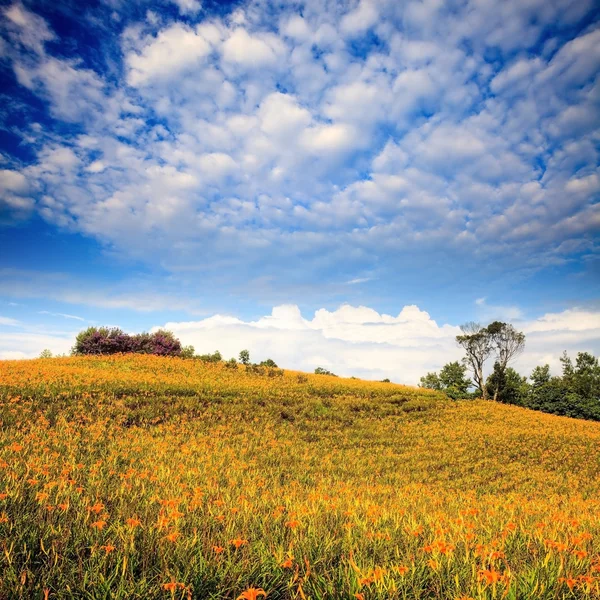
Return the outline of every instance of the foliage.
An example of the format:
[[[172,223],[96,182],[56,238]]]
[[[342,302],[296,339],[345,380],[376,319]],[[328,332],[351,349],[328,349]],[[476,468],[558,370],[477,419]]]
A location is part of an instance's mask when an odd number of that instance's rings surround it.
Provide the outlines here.
[[[161,356],[180,356],[182,352],[181,343],[170,331],[159,330],[152,334],[144,333],[133,335],[126,334],[120,328],[90,327],[77,334],[75,345],[72,350],[72,355],[107,355],[121,353],[130,353],[153,354]],[[193,357],[194,347],[188,346],[186,352]]]
[[[522,332],[518,332],[512,325],[495,320],[486,327],[474,322],[467,323],[461,327],[462,335],[456,336],[456,341],[466,352],[462,363],[473,372],[474,383],[485,401],[490,393],[496,401],[501,391],[500,386],[506,378],[506,372],[509,362],[524,350],[525,336]],[[490,380],[484,381],[484,363],[493,355],[495,355],[494,377]]]
[[[420,387],[442,391],[449,397],[453,399],[465,399],[470,397],[469,389],[472,384],[470,379],[466,377],[466,366],[457,361],[446,364],[441,370],[439,376],[436,372],[430,373],[420,379]]]
[[[580,352],[577,356],[575,366],[565,352],[561,359],[563,370],[562,377],[551,377],[549,366],[536,367],[531,376],[531,384],[527,394],[524,399],[523,405],[534,409],[555,414],[600,421],[600,367],[597,358],[586,352]]]
[[[326,375],[336,377],[338,376],[336,375],[330,371],[322,367],[318,367],[316,368],[315,369],[314,374],[321,375]]]
[[[270,358],[265,359],[267,360],[261,361],[260,366],[263,366],[273,368],[277,368],[278,366],[275,362],[275,361]]]
[[[502,369],[500,363],[496,362],[493,371],[487,379],[486,384],[489,394],[493,396],[496,401],[509,404],[523,405],[528,391],[527,377],[521,377],[514,369],[510,367]]]
[[[223,361],[221,353],[217,350],[212,354],[208,354],[198,355],[194,357],[205,362],[219,362]]]
[[[250,363],[250,355],[248,350],[245,349],[240,351],[239,356],[239,362],[244,365],[249,365]]]
[[[40,353],[39,358],[51,358],[53,357],[53,353],[48,349],[45,349]]]
[[[139,354],[0,362],[0,598],[189,600],[264,597],[283,600],[302,599],[516,599],[597,598],[600,594],[600,424],[538,414],[498,403],[447,401],[443,394],[420,388],[288,372],[277,378],[257,377],[244,369],[230,370],[224,364]]]
[[[518,332],[512,325],[503,322],[495,321],[487,326],[486,331],[490,339],[496,355],[496,360],[494,366],[494,376],[486,381],[486,385],[494,400],[500,400],[499,395],[503,394],[506,402],[507,394],[512,393],[519,393],[514,390],[510,391],[510,385],[514,385],[519,386],[514,379],[516,374],[513,370],[510,375],[507,371],[509,363],[524,350],[525,342],[525,336],[522,332]],[[509,383],[510,377],[513,380]]]
[[[487,399],[487,390],[485,383],[483,371],[485,363],[493,352],[493,346],[492,341],[486,329],[477,323],[471,322],[461,326],[462,335],[456,336],[456,341],[465,350],[464,364],[473,374],[474,383],[484,400]]]

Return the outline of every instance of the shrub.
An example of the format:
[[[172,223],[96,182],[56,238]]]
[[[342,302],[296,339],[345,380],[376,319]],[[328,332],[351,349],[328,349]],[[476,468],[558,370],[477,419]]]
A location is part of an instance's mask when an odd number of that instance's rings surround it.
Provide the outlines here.
[[[322,367],[317,367],[314,372],[315,374],[322,375],[327,375],[335,377],[337,377],[337,375],[336,375],[330,371]]]
[[[99,355],[121,353],[126,353],[132,351],[132,344],[131,337],[118,328],[97,327],[89,327],[77,335],[75,345],[72,352],[77,355]]]
[[[270,358],[268,358],[260,363],[260,366],[263,366],[272,368],[276,368],[279,366]]]
[[[196,356],[196,358],[203,361],[204,362],[215,362],[213,363],[219,362],[223,360],[222,357],[221,353],[217,350],[212,354],[205,354]]]
[[[144,333],[131,336],[125,333],[120,328],[90,327],[77,335],[75,345],[72,350],[73,355],[104,355],[120,353],[132,353],[153,354],[163,356],[180,356],[182,352],[181,342],[169,331],[160,330],[152,334]]]

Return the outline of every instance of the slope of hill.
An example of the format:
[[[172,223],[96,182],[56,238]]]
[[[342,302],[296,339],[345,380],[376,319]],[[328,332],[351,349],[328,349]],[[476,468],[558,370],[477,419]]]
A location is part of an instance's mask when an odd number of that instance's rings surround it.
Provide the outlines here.
[[[265,369],[261,374],[188,360],[138,356],[0,361],[0,598],[256,598],[267,592],[269,598],[365,598],[600,598],[600,424],[563,418],[487,402],[451,402],[431,391],[395,385]]]

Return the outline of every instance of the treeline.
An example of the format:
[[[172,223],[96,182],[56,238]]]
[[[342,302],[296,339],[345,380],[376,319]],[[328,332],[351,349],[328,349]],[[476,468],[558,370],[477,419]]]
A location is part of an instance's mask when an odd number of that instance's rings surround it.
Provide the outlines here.
[[[562,372],[561,376],[551,376],[549,365],[537,366],[528,377],[521,375],[507,364],[523,351],[525,344],[525,335],[508,324],[496,321],[486,327],[473,323],[463,326],[461,335],[457,336],[456,341],[466,351],[463,360],[446,364],[439,372],[427,373],[420,381],[420,386],[441,391],[453,399],[484,398],[559,415],[600,421],[600,366],[598,358],[587,352],[579,352],[574,363],[565,351],[561,358]],[[490,358],[494,359],[493,371],[486,379],[483,375],[484,365]]]

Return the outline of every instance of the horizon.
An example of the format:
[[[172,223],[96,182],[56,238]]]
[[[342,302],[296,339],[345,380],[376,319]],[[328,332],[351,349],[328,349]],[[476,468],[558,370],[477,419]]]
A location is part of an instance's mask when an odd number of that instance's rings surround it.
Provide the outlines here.
[[[518,3],[353,1],[316,0],[299,3],[99,0],[79,6],[66,2],[5,2],[0,9],[0,72],[3,102],[0,133],[0,359],[37,357],[44,347],[61,354],[72,346],[76,332],[90,325],[115,325],[131,333],[165,326],[201,354],[219,349],[226,359],[246,347],[258,361],[269,357],[285,368],[309,371],[320,365],[338,374],[411,383],[461,354],[453,339],[465,321],[507,320],[528,336],[525,351],[514,366],[524,375],[547,362],[557,374],[562,351],[600,353],[600,265],[597,238],[600,227],[600,11],[593,0]]]

